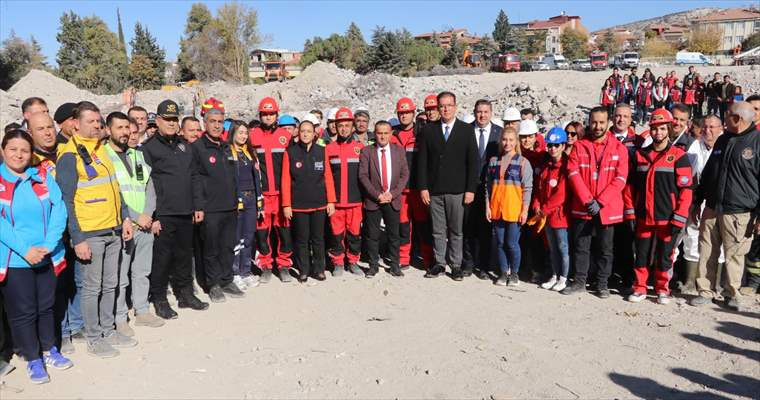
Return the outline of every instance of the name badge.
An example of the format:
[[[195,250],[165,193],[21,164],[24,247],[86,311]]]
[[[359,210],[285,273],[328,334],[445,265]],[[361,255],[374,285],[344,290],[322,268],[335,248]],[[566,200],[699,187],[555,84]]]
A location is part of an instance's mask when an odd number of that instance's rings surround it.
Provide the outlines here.
[[[324,162],[322,161],[318,161],[314,163],[314,167],[315,171],[323,171],[324,169]]]

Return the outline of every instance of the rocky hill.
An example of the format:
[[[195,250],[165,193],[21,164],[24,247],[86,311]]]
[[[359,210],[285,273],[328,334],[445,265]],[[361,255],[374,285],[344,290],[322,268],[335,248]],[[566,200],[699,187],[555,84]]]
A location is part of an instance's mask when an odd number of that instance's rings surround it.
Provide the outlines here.
[[[626,29],[634,33],[640,32],[650,25],[655,24],[663,24],[670,25],[674,24],[685,25],[689,25],[693,19],[699,18],[720,10],[719,8],[713,8],[708,7],[704,8],[698,8],[647,19],[630,22],[625,24],[608,27],[592,33],[592,34],[611,29]]]

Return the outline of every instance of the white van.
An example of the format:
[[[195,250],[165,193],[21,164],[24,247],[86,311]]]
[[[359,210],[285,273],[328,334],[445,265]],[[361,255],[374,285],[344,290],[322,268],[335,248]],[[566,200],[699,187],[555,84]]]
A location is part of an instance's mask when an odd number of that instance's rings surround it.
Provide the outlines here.
[[[713,61],[710,58],[699,52],[686,52],[682,51],[677,53],[675,63],[677,65],[685,65],[689,64],[694,65],[714,65]]]
[[[548,65],[550,69],[569,69],[569,65],[567,61],[563,55],[559,54],[546,54],[541,61]]]

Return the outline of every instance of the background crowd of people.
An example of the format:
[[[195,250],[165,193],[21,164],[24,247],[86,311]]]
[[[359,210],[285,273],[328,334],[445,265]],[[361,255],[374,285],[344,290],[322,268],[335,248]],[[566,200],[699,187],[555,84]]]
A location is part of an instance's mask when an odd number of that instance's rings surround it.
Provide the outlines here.
[[[282,282],[318,280],[349,274],[374,278],[380,271],[382,258],[391,276],[401,278],[414,265],[429,279],[447,274],[456,282],[472,276],[508,287],[527,280],[564,295],[582,294],[589,286],[599,298],[609,298],[612,288],[632,303],[644,300],[651,285],[656,303],[669,304],[674,288],[697,306],[724,299],[729,308],[741,309],[744,295],[754,294],[760,286],[760,97],[739,98],[740,89],[718,75],[702,87],[700,77],[691,68],[681,87],[673,73],[656,80],[647,69],[639,81],[635,71],[621,77],[616,69],[604,85],[601,105],[591,109],[586,122],[575,121],[541,132],[530,109],[506,108],[499,120],[487,98],[476,102],[471,123],[458,119],[457,94],[447,91],[425,97],[421,109],[407,96],[396,101],[396,119],[371,122],[370,111],[333,108],[324,115],[317,109],[299,118],[280,113],[280,106],[271,96],[260,100],[257,119],[248,122],[225,117],[225,103],[212,97],[204,102],[199,116],[181,116],[176,102],[163,100],[153,114],[140,106],[103,115],[97,105],[87,101],[63,104],[51,115],[43,98],[29,98],[22,105],[24,121],[5,127],[0,168],[0,291],[0,320],[10,329],[10,340],[1,340],[0,376],[12,370],[4,354],[17,353],[27,361],[27,373],[34,384],[50,381],[46,368],[68,369],[79,342],[95,357],[116,357],[120,349],[138,345],[132,325],[158,328],[179,315],[167,301],[170,293],[177,298],[177,307],[200,311],[210,308],[200,295],[215,303],[246,296],[246,290],[278,277]],[[646,121],[650,129],[636,133],[634,121]],[[674,267],[680,250],[685,261]]]

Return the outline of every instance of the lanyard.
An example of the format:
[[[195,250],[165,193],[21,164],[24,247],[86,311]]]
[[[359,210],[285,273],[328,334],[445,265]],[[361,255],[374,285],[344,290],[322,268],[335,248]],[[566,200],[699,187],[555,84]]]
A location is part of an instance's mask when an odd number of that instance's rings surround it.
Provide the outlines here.
[[[603,160],[603,157],[606,152],[606,149],[609,143],[609,137],[607,137],[604,146],[601,156],[597,159],[596,151],[596,147],[595,145],[593,151],[595,160],[596,168],[594,172],[593,170],[593,180],[597,180],[599,175],[599,171],[601,168],[601,164]]]

